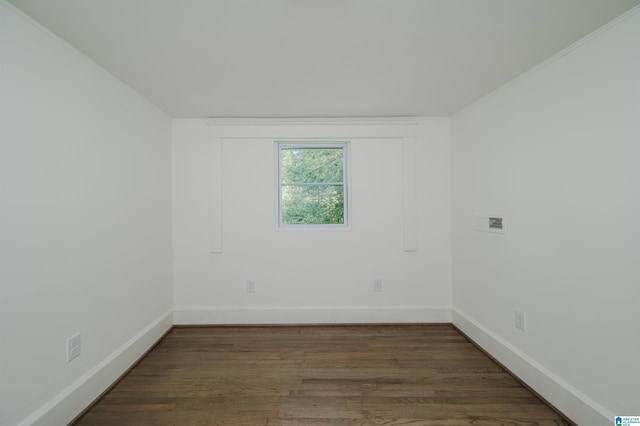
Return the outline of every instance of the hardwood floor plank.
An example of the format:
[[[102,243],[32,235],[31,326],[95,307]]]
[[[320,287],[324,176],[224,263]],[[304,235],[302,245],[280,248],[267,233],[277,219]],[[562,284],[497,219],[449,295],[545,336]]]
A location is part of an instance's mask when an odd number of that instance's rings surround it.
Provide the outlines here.
[[[175,328],[134,368],[75,423],[79,426],[94,425],[249,425],[253,426],[330,425],[561,425],[569,424],[470,342],[450,325],[357,325],[353,326],[242,326]]]

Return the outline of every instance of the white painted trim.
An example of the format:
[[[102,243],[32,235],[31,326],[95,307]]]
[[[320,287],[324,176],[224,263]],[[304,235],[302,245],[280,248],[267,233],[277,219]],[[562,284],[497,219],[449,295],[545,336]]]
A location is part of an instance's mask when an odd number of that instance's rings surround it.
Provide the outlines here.
[[[90,405],[100,395],[107,389],[161,338],[173,326],[173,313],[170,309],[138,333],[122,346],[51,399],[18,424],[18,426],[41,425],[66,425]]]
[[[231,307],[209,306],[176,306],[174,310],[174,324],[179,325],[212,324],[316,324],[399,323],[451,323],[451,306],[402,306],[380,307],[355,307],[351,306],[335,307],[311,307],[307,306],[293,307]]]
[[[223,253],[223,141],[219,138],[210,138],[209,142],[210,150],[210,162],[209,195],[209,253]]]
[[[361,117],[353,118],[345,117],[323,118],[250,118],[252,117],[243,118],[239,117],[235,118],[212,118],[206,119],[206,126],[237,125],[245,125],[249,126],[254,125],[258,126],[267,124],[272,125],[345,125],[349,126],[356,125],[385,125],[389,124],[400,125],[413,125],[417,121],[426,117]]]
[[[425,120],[416,118],[362,118],[358,119],[333,119],[329,121],[308,119],[211,119],[204,122],[211,146],[211,168],[209,194],[210,223],[209,228],[209,253],[223,253],[223,170],[224,143],[236,139],[262,139],[282,143],[311,143],[348,142],[354,139],[393,139],[401,142],[403,151],[403,250],[409,252],[417,251],[416,162],[416,129],[419,123]],[[351,229],[351,186],[347,175],[345,215],[345,226],[330,226],[304,227],[305,230],[317,230],[324,229],[347,230]],[[276,224],[278,230],[302,230],[302,227],[293,227],[281,226],[279,222],[279,189],[278,166],[279,156],[276,144],[275,154],[276,166]],[[350,162],[350,148],[347,144],[346,160]],[[349,173],[350,163],[344,168]]]
[[[220,121],[212,120],[206,122],[208,137],[218,137],[228,139],[250,139],[255,138],[284,140],[289,139],[300,140],[321,139],[394,138],[415,137],[415,130],[418,123],[417,119],[399,121],[386,119],[352,119],[324,121],[312,121],[308,119],[304,121],[292,120],[283,121],[275,119],[255,120],[242,120]]]
[[[454,325],[490,354],[530,387],[573,421],[582,426],[598,426],[612,423],[615,415],[591,399],[538,362],[463,312],[458,309],[454,308],[452,314]]]
[[[413,252],[417,251],[417,227],[416,196],[416,144],[415,137],[404,138],[403,143],[403,239],[403,250],[407,252]]]

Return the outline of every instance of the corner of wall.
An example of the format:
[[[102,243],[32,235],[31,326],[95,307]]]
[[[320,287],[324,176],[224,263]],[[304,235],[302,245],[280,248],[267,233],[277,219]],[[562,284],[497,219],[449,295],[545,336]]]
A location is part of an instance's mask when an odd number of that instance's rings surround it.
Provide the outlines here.
[[[164,313],[106,358],[19,423],[19,426],[67,424],[80,414],[107,390],[161,339],[173,327],[173,310]]]
[[[453,324],[530,387],[578,425],[587,426],[597,426],[610,423],[615,415],[590,399],[558,376],[493,332],[480,324],[461,310],[454,308],[452,314]]]

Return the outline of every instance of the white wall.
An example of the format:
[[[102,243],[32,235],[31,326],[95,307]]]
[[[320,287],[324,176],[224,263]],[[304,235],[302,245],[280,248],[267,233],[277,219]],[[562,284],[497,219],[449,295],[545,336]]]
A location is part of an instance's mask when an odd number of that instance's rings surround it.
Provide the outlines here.
[[[0,2],[0,401],[0,424],[65,424],[103,390],[171,324],[170,118],[92,63],[4,2]],[[66,338],[81,332],[81,356],[68,364],[66,360]]]
[[[637,185],[640,181],[640,12],[638,8],[579,45],[456,114],[452,119],[453,256],[454,323],[462,328],[580,425],[603,425],[613,421],[611,416],[638,413],[640,373],[640,331],[637,313],[640,296],[640,192]],[[474,231],[474,214],[504,214],[508,232],[504,235]],[[521,332],[514,327],[515,308],[526,312],[527,332]]]
[[[0,346],[0,426],[20,423],[65,424],[171,325],[171,189],[173,193],[173,298],[176,323],[449,321],[451,300],[451,216],[453,220],[454,322],[579,424],[602,424],[614,414],[632,414],[636,408],[640,338],[633,312],[640,295],[637,241],[640,236],[638,190],[640,67],[640,19],[637,10],[587,42],[453,116],[451,193],[448,119],[422,119],[415,126],[415,171],[407,178],[405,136],[383,133],[381,123],[324,123],[295,127],[304,130],[291,136],[289,124],[211,125],[205,120],[173,121],[173,182],[170,176],[170,119],[125,86],[0,0]],[[351,142],[353,227],[346,231],[279,231],[275,226],[274,134],[281,131],[298,140],[319,135]],[[474,214],[504,214],[508,231],[505,235],[474,232]],[[78,331],[82,334],[82,356],[70,363],[65,360],[65,339]],[[524,334],[513,327],[513,309],[526,312],[528,329]],[[417,237],[417,251],[405,251],[407,222]],[[407,183],[415,186],[415,206],[407,213]],[[245,293],[245,280],[256,280],[256,294]],[[382,294],[371,291],[376,277],[385,282]],[[211,253],[211,239],[222,247],[222,253]]]
[[[410,183],[416,184],[415,213],[420,219],[413,232],[417,235],[417,251],[404,251],[403,226],[407,218],[403,206],[406,172],[403,150],[405,138],[380,123],[299,123],[207,124],[206,120],[173,120],[173,183],[175,319],[177,323],[225,323],[449,321],[451,297],[450,276],[450,195],[448,119],[433,119],[410,124],[415,140],[415,172]],[[351,192],[352,218],[350,230],[318,231],[277,230],[276,223],[275,141],[279,136],[298,140],[314,137],[348,140],[351,144]],[[222,253],[209,253],[211,211],[219,211],[222,205]],[[256,280],[256,294],[246,294],[246,280]],[[373,279],[383,279],[383,292],[373,293]],[[212,174],[217,188],[211,194]],[[216,200],[209,205],[210,195]]]

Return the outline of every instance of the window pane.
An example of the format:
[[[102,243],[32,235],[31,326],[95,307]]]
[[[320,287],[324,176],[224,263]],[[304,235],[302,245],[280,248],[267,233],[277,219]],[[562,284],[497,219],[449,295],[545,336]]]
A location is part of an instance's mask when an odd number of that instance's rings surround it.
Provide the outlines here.
[[[319,186],[309,185],[302,186],[290,185],[282,185],[282,194],[281,219],[283,224],[344,224],[344,187],[341,185],[323,185]]]
[[[281,183],[285,184],[290,183],[339,183],[343,182],[343,148],[297,148],[281,148]]]

